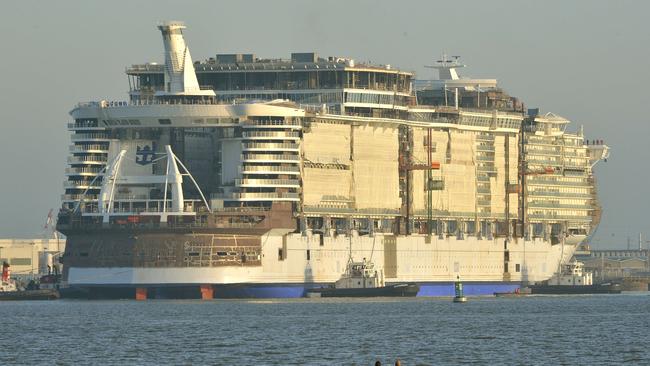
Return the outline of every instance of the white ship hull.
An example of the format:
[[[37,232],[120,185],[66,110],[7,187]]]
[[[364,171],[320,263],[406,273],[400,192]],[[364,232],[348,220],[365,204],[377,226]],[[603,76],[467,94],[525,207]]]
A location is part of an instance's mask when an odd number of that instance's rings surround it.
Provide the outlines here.
[[[298,234],[262,236],[262,266],[228,266],[197,268],[185,267],[153,268],[115,267],[95,268],[69,267],[68,285],[82,288],[97,287],[174,287],[210,285],[216,288],[215,296],[220,297],[219,288],[223,287],[225,295],[231,294],[233,288],[247,296],[258,297],[287,297],[302,296],[303,289],[334,283],[343,273],[350,254],[356,261],[365,258],[374,262],[378,271],[383,271],[387,283],[410,282],[424,285],[419,295],[445,295],[452,292],[452,283],[458,275],[467,284],[469,293],[484,294],[494,290],[516,288],[523,282],[536,282],[548,279],[557,269],[560,261],[567,261],[573,254],[576,245],[560,244],[552,245],[547,241],[536,239],[530,241],[512,240],[508,245],[508,271],[504,272],[505,238],[496,238],[491,240],[468,237],[459,240],[455,237],[439,238],[433,235],[428,244],[426,235],[397,236],[377,234],[373,236],[347,236],[325,237],[321,245],[319,235],[303,236]],[[286,254],[282,259],[279,254],[280,250]]]

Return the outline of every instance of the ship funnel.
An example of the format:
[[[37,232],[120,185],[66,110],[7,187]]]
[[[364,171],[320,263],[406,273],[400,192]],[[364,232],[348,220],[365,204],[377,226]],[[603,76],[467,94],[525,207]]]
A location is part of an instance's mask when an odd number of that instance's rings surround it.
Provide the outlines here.
[[[161,32],[163,40],[165,56],[165,90],[155,95],[204,96],[215,96],[214,90],[201,90],[197,80],[191,56],[188,48],[183,37],[182,30],[186,28],[182,22],[170,21],[158,25],[158,28]]]

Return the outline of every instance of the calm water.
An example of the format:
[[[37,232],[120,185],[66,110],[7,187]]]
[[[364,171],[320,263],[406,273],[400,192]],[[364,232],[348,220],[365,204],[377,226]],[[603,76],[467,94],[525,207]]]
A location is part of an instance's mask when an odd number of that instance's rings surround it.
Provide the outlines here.
[[[502,298],[471,298],[468,304],[454,304],[444,299],[383,299],[361,300],[317,299],[247,301],[220,300],[210,301],[91,301],[1,302],[0,364],[173,364],[257,365],[276,364],[325,364],[369,365],[379,358],[386,366],[399,357],[404,365],[476,364],[556,364],[579,365],[612,364],[650,364],[650,293],[558,297]]]

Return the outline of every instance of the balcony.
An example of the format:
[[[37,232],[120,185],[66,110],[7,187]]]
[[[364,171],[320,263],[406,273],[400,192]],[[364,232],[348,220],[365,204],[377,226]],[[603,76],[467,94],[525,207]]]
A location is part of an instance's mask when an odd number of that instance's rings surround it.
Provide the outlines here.
[[[281,174],[296,175],[300,175],[300,168],[296,166],[283,166],[285,167],[277,166],[247,166],[243,167],[240,167],[240,173],[247,174]]]
[[[266,162],[289,163],[297,163],[300,161],[300,157],[297,155],[285,155],[263,154],[245,154],[241,156],[241,161],[246,162]]]
[[[299,130],[303,128],[300,121],[248,121],[242,124],[242,128],[247,129],[260,129],[279,128]]]
[[[103,156],[104,157],[96,156],[69,156],[66,161],[70,164],[88,164],[101,165],[105,165],[107,161],[107,157]]]
[[[211,198],[222,199],[225,201],[299,201],[300,197],[298,193],[288,192],[290,193],[274,192],[243,192],[239,193],[233,193],[221,195],[216,194],[211,196],[213,197]]]
[[[561,181],[554,177],[553,179],[547,179],[539,177],[526,177],[526,183],[524,184],[531,185],[554,186],[561,186],[584,187],[589,187],[592,185],[585,179],[577,182],[569,181]]]
[[[69,123],[67,125],[68,130],[72,131],[81,130],[104,130],[104,127],[100,127],[87,124]]]
[[[287,132],[281,131],[277,132],[265,131],[249,131],[247,132],[243,132],[242,137],[245,139],[276,140],[300,140],[300,132]]]
[[[101,133],[76,133],[71,136],[71,140],[74,141],[109,141],[111,140],[108,136],[107,134]]]
[[[529,209],[539,208],[556,209],[561,209],[584,210],[593,210],[595,206],[589,203],[581,204],[566,204],[551,202],[528,202],[527,205]]]
[[[72,153],[107,153],[110,146],[106,145],[96,144],[95,145],[91,144],[92,145],[73,145],[69,146],[69,151]]]
[[[101,182],[96,181],[91,184],[91,181],[82,181],[76,180],[74,181],[64,181],[63,186],[67,189],[100,189],[101,187]]]
[[[588,199],[593,198],[593,195],[589,193],[578,193],[564,192],[542,191],[528,191],[528,197],[551,197],[574,198],[586,198]]]
[[[73,167],[69,168],[65,168],[65,175],[69,175],[67,176],[73,175],[90,176],[103,175],[104,173],[103,174],[104,169],[103,168],[95,167]]]
[[[88,201],[96,201],[98,197],[98,195],[94,194],[62,194],[61,197],[62,201],[81,201],[79,200]]]
[[[300,188],[300,181],[296,179],[235,179],[235,185],[239,187],[272,187],[295,188]]]
[[[300,145],[296,143],[278,143],[251,142],[247,143],[242,144],[243,151],[293,151],[298,152],[300,149]]]

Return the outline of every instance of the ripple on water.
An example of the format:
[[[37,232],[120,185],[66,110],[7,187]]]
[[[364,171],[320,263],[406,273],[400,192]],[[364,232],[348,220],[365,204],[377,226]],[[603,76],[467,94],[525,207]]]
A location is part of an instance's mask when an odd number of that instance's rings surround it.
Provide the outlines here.
[[[398,357],[404,365],[480,364],[650,364],[647,349],[650,339],[650,299],[647,293],[617,296],[539,297],[520,299],[475,298],[461,305],[438,299],[317,299],[242,301],[230,300],[202,301],[72,301],[0,303],[0,316],[3,320],[0,354],[3,364],[174,364],[329,364],[368,365],[378,359],[389,365]]]

